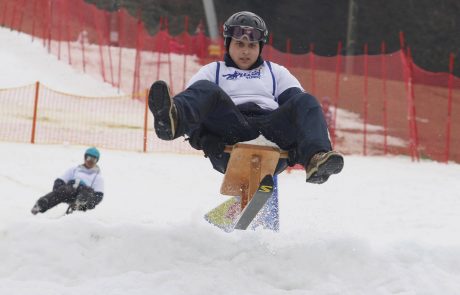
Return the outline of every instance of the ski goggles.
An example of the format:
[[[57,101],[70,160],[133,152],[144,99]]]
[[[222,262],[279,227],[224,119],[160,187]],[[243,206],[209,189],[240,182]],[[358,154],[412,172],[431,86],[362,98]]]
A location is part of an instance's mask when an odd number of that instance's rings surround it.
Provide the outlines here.
[[[241,41],[245,35],[247,39],[251,42],[255,42],[264,41],[265,37],[263,31],[256,28],[245,26],[229,26],[225,32],[224,37],[230,37],[236,40]]]
[[[85,155],[85,161],[91,162],[93,163],[97,163],[98,159],[96,157],[89,155]]]

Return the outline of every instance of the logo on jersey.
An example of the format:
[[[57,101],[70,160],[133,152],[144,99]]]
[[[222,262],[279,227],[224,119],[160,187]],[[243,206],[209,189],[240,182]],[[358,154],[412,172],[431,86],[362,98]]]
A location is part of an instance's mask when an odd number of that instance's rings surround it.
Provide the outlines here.
[[[261,77],[261,72],[260,68],[258,69],[256,69],[248,73],[246,72],[240,72],[236,70],[231,74],[227,74],[221,76],[227,79],[225,80],[236,80],[241,78],[250,79],[260,79]]]

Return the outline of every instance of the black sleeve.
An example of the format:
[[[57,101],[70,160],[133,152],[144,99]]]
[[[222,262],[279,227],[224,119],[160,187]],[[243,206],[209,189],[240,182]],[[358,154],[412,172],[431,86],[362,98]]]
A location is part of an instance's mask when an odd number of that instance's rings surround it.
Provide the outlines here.
[[[65,182],[61,179],[57,178],[54,182],[53,188],[52,190],[54,191],[63,185],[65,185]]]
[[[303,92],[300,88],[296,87],[292,87],[287,89],[278,96],[278,101],[279,105],[282,105],[292,97],[295,95]]]
[[[193,130],[189,138],[187,139],[192,147],[197,150],[202,150],[202,147],[200,142],[201,140],[202,132],[202,128],[198,128],[194,130]]]

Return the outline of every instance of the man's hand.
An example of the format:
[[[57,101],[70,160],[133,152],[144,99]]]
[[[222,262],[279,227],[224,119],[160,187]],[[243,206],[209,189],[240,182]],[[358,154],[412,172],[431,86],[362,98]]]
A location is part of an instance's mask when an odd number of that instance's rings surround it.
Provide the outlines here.
[[[225,144],[222,140],[222,139],[212,134],[209,134],[202,136],[200,140],[200,144],[204,153],[206,157],[213,156],[219,158],[221,158],[225,148]]]
[[[86,211],[88,206],[88,202],[90,201],[91,197],[94,192],[92,188],[84,186],[79,186],[78,191],[75,201],[72,205],[72,210]]]

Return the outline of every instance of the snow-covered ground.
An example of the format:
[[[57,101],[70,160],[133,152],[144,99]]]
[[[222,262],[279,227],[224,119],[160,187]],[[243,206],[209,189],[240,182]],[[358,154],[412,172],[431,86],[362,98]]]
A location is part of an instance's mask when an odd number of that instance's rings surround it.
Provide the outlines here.
[[[87,96],[110,95],[117,95],[119,92],[108,83],[102,83],[87,75],[83,75],[64,62],[58,62],[55,56],[48,54],[47,49],[43,47],[42,41],[36,39],[33,43],[31,36],[16,32],[0,27],[0,88],[18,87],[34,83],[38,81],[55,90],[75,94]]]
[[[2,157],[0,223],[0,294],[22,295],[29,294],[248,294],[457,294],[460,289],[460,166],[429,162],[413,163],[407,158],[390,158],[347,156],[345,170],[323,185],[306,184],[303,171],[280,175],[280,232],[256,231],[226,233],[204,221],[203,215],[226,198],[218,194],[222,176],[212,170],[206,158],[171,154],[148,154],[103,150],[100,163],[106,182],[106,197],[94,211],[63,216],[66,206],[60,206],[35,217],[29,211],[38,197],[48,192],[54,179],[71,165],[81,162],[84,147],[68,146],[43,146],[24,144],[0,143]]]
[[[106,193],[103,202],[93,211],[63,216],[66,207],[61,205],[44,214],[34,216],[29,212],[36,199],[49,191],[55,178],[70,166],[81,162],[85,147],[64,145],[37,145],[0,142],[0,295],[93,294],[309,294],[459,294],[460,283],[460,165],[428,162],[413,163],[406,157],[374,157],[346,156],[344,171],[322,185],[306,184],[303,170],[279,176],[280,232],[262,230],[226,233],[206,222],[202,215],[227,198],[218,194],[222,178],[202,156],[131,152],[103,149],[100,164],[106,183]],[[71,82],[78,82],[80,89],[104,89],[109,86],[77,73],[65,74],[70,68],[64,65],[59,69],[52,56],[44,67],[29,63],[29,72],[38,73],[32,78],[58,85],[68,85],[67,92],[75,91]],[[14,71],[26,59],[12,33],[0,28],[0,62],[6,65],[12,55],[19,63],[8,68],[0,67],[1,87],[24,84],[25,71]],[[30,51],[37,46],[30,42]],[[109,87],[106,92],[117,91]]]

